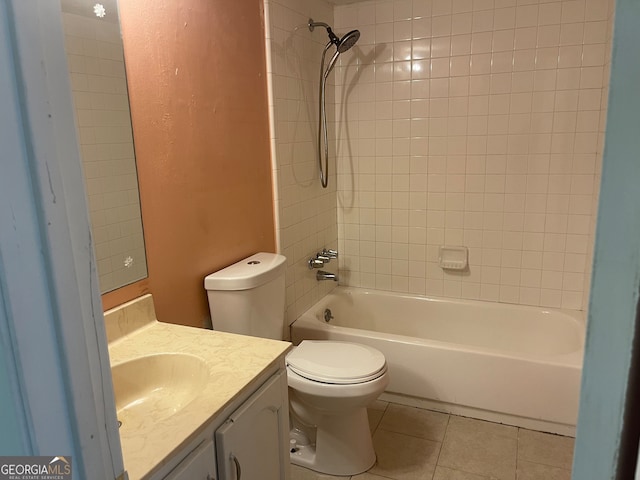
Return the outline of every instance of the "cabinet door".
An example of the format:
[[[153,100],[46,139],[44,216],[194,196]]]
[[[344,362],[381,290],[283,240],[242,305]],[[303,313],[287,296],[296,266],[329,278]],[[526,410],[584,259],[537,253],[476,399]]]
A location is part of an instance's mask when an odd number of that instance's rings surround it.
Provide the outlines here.
[[[164,480],[215,480],[216,463],[215,462],[215,450],[212,440],[206,440],[192,452],[173,470],[166,476]]]
[[[216,443],[219,480],[283,480],[289,478],[288,425],[288,410],[286,373],[282,371],[272,377],[236,411],[231,416],[216,432]]]

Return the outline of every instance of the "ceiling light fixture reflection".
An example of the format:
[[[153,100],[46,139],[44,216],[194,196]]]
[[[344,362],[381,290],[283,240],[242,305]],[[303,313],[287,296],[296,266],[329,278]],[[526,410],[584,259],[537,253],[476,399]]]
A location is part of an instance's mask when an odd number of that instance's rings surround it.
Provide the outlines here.
[[[106,14],[106,12],[105,8],[102,4],[98,3],[94,5],[93,10],[96,16],[100,18],[104,18]]]

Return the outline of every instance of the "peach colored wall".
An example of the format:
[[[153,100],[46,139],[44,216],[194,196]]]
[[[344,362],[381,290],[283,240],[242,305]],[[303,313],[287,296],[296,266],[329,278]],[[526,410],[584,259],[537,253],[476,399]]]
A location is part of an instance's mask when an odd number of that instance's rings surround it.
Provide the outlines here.
[[[203,279],[209,273],[258,251],[275,251],[264,40],[263,4],[261,0],[129,0],[119,2],[139,176],[142,213],[149,272],[149,287],[154,299],[159,321],[206,327],[210,321]]]

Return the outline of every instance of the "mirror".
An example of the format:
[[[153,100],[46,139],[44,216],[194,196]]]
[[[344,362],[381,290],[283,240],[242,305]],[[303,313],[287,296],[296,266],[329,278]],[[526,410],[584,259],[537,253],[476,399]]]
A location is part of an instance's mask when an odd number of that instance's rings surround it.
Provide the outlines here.
[[[145,278],[147,271],[133,139],[122,42],[116,0],[61,0],[66,52],[69,66],[77,128],[86,186],[101,294]]]

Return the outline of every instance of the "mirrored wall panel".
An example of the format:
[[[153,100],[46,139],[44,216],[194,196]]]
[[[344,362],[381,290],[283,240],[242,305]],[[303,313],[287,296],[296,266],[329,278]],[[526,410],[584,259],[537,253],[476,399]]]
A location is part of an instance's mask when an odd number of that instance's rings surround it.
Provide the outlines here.
[[[147,273],[137,176],[122,43],[116,0],[61,0],[66,50],[71,79],[77,126],[97,260],[100,286],[102,294],[146,277]]]

